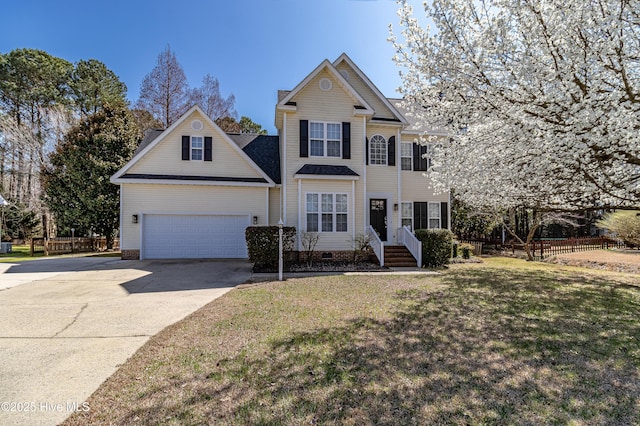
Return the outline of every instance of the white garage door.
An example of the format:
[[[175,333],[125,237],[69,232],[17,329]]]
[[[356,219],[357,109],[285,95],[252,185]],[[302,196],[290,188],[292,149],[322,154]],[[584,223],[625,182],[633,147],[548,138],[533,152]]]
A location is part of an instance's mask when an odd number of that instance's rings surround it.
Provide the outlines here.
[[[174,215],[148,214],[143,217],[143,258],[150,259],[199,258],[248,258],[245,238],[245,228],[250,225],[250,217],[246,215]]]

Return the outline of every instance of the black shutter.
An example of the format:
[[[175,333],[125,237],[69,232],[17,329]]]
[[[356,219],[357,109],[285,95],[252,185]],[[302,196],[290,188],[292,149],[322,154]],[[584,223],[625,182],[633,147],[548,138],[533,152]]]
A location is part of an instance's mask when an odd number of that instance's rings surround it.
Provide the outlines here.
[[[350,122],[342,122],[342,159],[350,159],[351,155]]]
[[[190,160],[190,136],[187,136],[183,135],[182,138],[182,160]]]
[[[448,203],[446,202],[441,202],[441,228],[447,229],[449,228],[448,219]]]
[[[209,137],[205,136],[204,139],[204,161],[212,161],[212,137]]]
[[[309,141],[309,127],[308,120],[300,120],[300,142],[299,140],[300,157],[308,157]]]
[[[427,171],[427,165],[428,159],[423,157],[427,150],[427,145],[420,145],[414,142],[413,147],[413,171]]]
[[[369,139],[367,138],[365,138],[365,164],[368,165],[369,163]]]
[[[414,202],[414,229],[428,229],[428,202]]]
[[[396,140],[395,136],[393,136],[389,138],[388,143],[388,166],[395,166],[396,150]]]

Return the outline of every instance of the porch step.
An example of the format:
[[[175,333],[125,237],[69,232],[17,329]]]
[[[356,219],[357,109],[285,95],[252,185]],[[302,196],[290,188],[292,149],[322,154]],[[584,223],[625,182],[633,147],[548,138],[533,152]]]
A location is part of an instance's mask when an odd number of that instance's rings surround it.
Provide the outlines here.
[[[384,246],[384,262],[385,266],[390,267],[417,267],[417,262],[416,260],[405,246]]]

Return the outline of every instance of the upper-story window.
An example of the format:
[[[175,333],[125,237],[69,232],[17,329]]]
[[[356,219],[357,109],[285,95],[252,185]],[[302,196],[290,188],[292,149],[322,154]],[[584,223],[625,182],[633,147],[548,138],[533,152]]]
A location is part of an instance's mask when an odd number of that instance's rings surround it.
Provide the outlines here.
[[[413,158],[413,143],[401,142],[401,170],[410,171],[412,170]]]
[[[191,136],[191,160],[199,160],[199,161],[203,160],[204,146],[203,137],[199,136]]]
[[[310,122],[309,133],[310,155],[317,157],[341,157],[341,123]]]
[[[210,136],[198,136],[182,135],[181,140],[181,159],[184,161],[203,161],[208,162],[212,161],[213,148],[212,137]]]
[[[383,136],[379,135],[375,135],[371,137],[369,144],[370,154],[370,164],[375,165],[387,165],[387,142]]]
[[[434,152],[443,146],[440,144],[428,143],[425,145],[413,144],[413,171],[425,171],[429,170],[432,166]]]

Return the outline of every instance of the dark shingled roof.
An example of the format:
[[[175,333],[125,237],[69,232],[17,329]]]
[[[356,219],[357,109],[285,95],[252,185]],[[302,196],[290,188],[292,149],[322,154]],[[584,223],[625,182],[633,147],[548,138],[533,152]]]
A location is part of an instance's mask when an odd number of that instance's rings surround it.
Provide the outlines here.
[[[160,135],[164,130],[160,129],[149,129],[145,131],[145,134],[143,139],[138,146],[134,155],[136,155],[141,151]]]
[[[297,174],[322,175],[345,176],[359,176],[358,174],[346,166],[326,165],[320,165],[306,164],[295,173]]]
[[[277,92],[278,102],[282,101],[290,92],[291,94],[291,90],[278,90]]]
[[[267,183],[266,179],[247,177],[248,178],[228,177],[204,176],[174,175],[150,174],[126,174],[121,177],[123,179],[139,179],[162,180],[194,181],[240,182],[259,183]]]
[[[279,148],[279,136],[275,136],[252,134],[227,134],[277,185],[281,183],[280,157]]]

